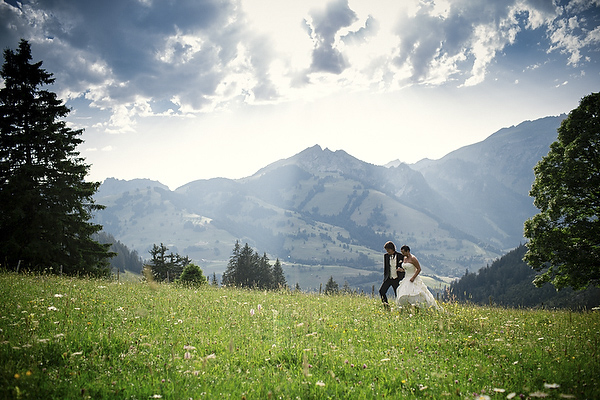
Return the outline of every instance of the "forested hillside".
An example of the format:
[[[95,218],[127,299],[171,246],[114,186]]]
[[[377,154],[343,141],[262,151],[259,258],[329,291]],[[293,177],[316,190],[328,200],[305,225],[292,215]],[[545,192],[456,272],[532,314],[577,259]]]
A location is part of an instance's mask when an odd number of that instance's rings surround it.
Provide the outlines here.
[[[111,243],[110,251],[117,254],[109,260],[111,268],[115,273],[117,269],[121,272],[125,272],[127,270],[137,273],[142,273],[143,267],[143,260],[136,250],[131,250],[112,235],[102,231],[93,237],[100,243]]]
[[[468,302],[478,304],[487,304],[491,303],[509,307],[540,307],[555,308],[588,309],[600,306],[600,288],[589,288],[583,291],[573,291],[570,287],[557,292],[552,284],[547,284],[540,288],[535,287],[532,282],[536,272],[523,261],[523,257],[527,250],[526,245],[521,245],[514,250],[475,273],[466,272],[464,276],[451,284],[446,296],[447,299],[454,299],[461,302]]]

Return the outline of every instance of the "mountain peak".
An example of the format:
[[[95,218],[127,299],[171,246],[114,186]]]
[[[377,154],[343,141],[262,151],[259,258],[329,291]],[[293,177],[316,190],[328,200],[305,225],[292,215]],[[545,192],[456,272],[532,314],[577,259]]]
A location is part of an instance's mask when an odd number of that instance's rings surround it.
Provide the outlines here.
[[[358,168],[362,168],[366,163],[350,155],[343,150],[332,151],[327,148],[323,148],[319,144],[309,147],[289,158],[277,161],[259,170],[253,177],[258,177],[263,175],[268,172],[285,166],[294,165],[307,171],[320,172],[335,172],[346,171]]]
[[[150,188],[159,188],[167,191],[171,190],[167,186],[157,181],[146,179],[141,179],[123,180],[112,177],[109,177],[103,182],[99,189],[100,195],[107,195],[129,191],[142,190]]]

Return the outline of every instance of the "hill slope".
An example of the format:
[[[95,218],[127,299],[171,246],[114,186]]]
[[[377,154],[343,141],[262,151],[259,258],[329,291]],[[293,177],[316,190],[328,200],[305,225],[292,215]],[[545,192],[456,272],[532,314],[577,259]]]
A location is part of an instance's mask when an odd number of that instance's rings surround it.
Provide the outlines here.
[[[533,181],[532,169],[556,138],[556,131],[563,117],[550,117],[498,131],[482,142],[458,150],[437,161],[427,160],[411,166],[400,162],[388,167],[366,163],[341,150],[335,152],[315,146],[266,166],[250,177],[234,180],[221,178],[193,181],[172,192],[161,183],[145,180],[123,181],[108,178],[100,188],[95,201],[108,207],[97,214],[95,221],[104,225],[105,230],[144,256],[153,244],[164,243],[171,251],[190,256],[207,274],[220,273],[224,270],[236,240],[248,243],[259,251],[281,259],[291,285],[306,276],[315,275],[318,268],[335,267],[319,277],[323,283],[334,271],[336,281],[380,272],[382,246],[388,240],[411,245],[424,265],[424,273],[431,276],[459,277],[466,268],[475,271],[521,243],[523,221],[535,213],[527,191]],[[300,273],[293,266],[306,266],[310,269]]]
[[[460,279],[452,283],[446,297],[455,299],[459,301],[485,305],[491,303],[504,306],[515,307],[529,307],[570,308],[574,309],[583,308],[590,309],[600,305],[600,288],[591,287],[586,290],[576,292],[569,288],[558,291],[549,283],[539,288],[535,287],[532,282],[537,273],[523,261],[523,257],[527,250],[526,245],[522,245],[476,273],[467,273]]]

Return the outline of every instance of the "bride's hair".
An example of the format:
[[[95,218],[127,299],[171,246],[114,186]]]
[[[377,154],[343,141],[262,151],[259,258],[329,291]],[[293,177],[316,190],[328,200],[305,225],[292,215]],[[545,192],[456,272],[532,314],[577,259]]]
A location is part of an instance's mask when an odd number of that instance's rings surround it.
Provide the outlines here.
[[[409,246],[405,245],[404,245],[401,247],[401,251],[406,251],[410,252],[410,250]]]

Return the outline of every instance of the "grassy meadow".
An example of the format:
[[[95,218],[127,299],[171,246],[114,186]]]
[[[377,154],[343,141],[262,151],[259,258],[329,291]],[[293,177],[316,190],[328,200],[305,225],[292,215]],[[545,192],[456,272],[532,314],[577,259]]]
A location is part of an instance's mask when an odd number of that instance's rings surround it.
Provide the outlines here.
[[[0,398],[15,399],[221,399],[363,399],[380,398],[483,399],[558,398],[600,399],[600,313],[596,311],[582,313],[443,304],[445,311],[383,309],[378,298],[345,295],[329,296],[282,291],[270,292],[205,287],[198,289],[156,284],[0,273]]]

